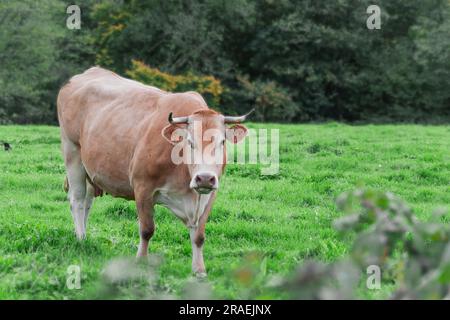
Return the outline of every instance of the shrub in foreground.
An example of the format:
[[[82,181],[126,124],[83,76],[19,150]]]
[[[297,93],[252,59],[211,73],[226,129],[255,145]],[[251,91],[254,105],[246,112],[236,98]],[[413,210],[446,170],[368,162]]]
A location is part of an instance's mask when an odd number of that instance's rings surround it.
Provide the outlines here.
[[[328,264],[316,261],[305,261],[289,276],[267,276],[266,258],[256,253],[246,256],[241,266],[233,272],[230,284],[239,291],[238,296],[247,299],[269,298],[276,292],[289,299],[354,299],[367,297],[362,292],[367,289],[367,270],[380,270],[380,286],[387,284],[395,284],[389,298],[394,299],[444,299],[450,297],[450,227],[444,220],[444,210],[436,210],[426,223],[417,219],[409,207],[401,200],[390,193],[361,189],[342,194],[337,200],[338,208],[348,214],[334,221],[334,228],[345,236],[351,237],[353,242],[348,255],[335,262]],[[139,298],[177,298],[159,285],[157,266],[152,258],[150,263],[130,259],[125,262],[123,260],[115,261],[105,268],[105,276],[102,281],[102,292],[110,298],[117,298],[130,295]],[[207,282],[198,280],[189,280],[182,298],[222,298],[215,294]],[[127,268],[114,268],[118,264],[127,264]]]

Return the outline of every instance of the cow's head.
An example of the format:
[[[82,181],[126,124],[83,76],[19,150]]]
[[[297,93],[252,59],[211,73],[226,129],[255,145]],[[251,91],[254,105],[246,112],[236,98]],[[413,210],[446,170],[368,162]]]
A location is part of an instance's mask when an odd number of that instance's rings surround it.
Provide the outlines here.
[[[233,143],[237,143],[243,139],[247,133],[247,128],[241,124],[252,111],[243,116],[225,116],[210,109],[204,109],[195,112],[189,116],[179,117],[174,117],[170,112],[168,120],[170,124],[164,128],[162,133],[165,138],[174,145],[172,152],[172,161],[177,164],[183,164],[187,165],[191,179],[188,186],[201,194],[207,194],[219,187],[219,178],[223,172],[226,162],[226,139]]]

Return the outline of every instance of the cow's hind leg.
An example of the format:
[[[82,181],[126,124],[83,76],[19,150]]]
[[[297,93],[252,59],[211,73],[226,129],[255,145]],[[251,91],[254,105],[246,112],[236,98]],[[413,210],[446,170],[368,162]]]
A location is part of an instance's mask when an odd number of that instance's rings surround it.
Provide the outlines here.
[[[71,142],[63,138],[63,150],[67,174],[69,189],[69,197],[71,210],[74,221],[76,235],[78,239],[84,239],[86,234],[85,225],[85,213],[86,191],[86,172],[81,160],[81,156],[79,147]]]
[[[94,198],[97,196],[102,194],[102,190],[98,189],[95,188],[87,178],[86,185],[86,194],[84,206],[84,227],[87,228],[87,222],[90,210],[92,206]],[[69,184],[67,176],[66,176],[64,184],[64,188],[65,192],[69,193]]]

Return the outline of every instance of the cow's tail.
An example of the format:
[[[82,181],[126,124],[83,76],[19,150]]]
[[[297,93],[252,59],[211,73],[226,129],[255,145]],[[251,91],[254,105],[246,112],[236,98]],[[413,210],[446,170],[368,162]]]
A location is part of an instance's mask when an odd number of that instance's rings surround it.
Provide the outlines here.
[[[104,192],[103,190],[93,183],[89,176],[87,176],[86,182],[90,184],[94,189],[94,196],[96,197],[103,196]],[[69,192],[69,184],[68,177],[66,175],[64,182],[63,190],[67,193]]]
[[[63,187],[65,192],[68,193],[69,191],[69,183],[67,175],[65,178],[64,185]]]

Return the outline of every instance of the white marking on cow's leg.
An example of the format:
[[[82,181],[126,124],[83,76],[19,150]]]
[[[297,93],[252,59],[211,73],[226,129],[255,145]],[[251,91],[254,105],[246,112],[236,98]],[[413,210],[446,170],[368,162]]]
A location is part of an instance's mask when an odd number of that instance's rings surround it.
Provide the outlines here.
[[[203,254],[203,250],[204,234],[199,232],[199,228],[192,227],[189,231],[190,231],[190,236],[192,248],[192,270],[194,274],[198,277],[206,277],[206,271],[204,263]]]
[[[190,228],[190,236],[192,247],[192,270],[197,277],[206,277],[206,269],[204,264],[203,253],[203,247],[205,239],[205,228],[208,217],[210,213],[216,196],[216,192],[214,190],[208,198],[208,201],[202,215],[199,218],[197,227]]]
[[[141,214],[139,214],[140,218],[139,219],[139,225],[140,241],[137,254],[137,257],[143,257],[147,256],[148,252],[148,248],[149,242],[154,233],[155,227],[153,219],[153,208],[150,209],[152,210],[147,211],[147,217],[143,218],[141,218]]]
[[[84,205],[86,193],[86,188],[85,175],[84,168],[77,166],[71,165],[68,169],[68,177],[70,185],[70,202],[75,225],[75,230],[78,240],[85,238],[85,225],[84,220],[85,214]]]
[[[84,220],[85,212],[84,208],[85,204],[86,190],[86,172],[81,160],[81,157],[79,147],[66,139],[63,139],[63,149],[66,167],[67,169],[67,176],[69,183],[69,197],[72,215],[74,220],[76,236],[79,240],[85,238],[85,225]]]
[[[91,184],[87,182],[86,185],[86,194],[84,206],[84,223],[85,229],[87,226],[87,222],[90,210],[91,209],[94,198],[95,193],[95,189]]]

